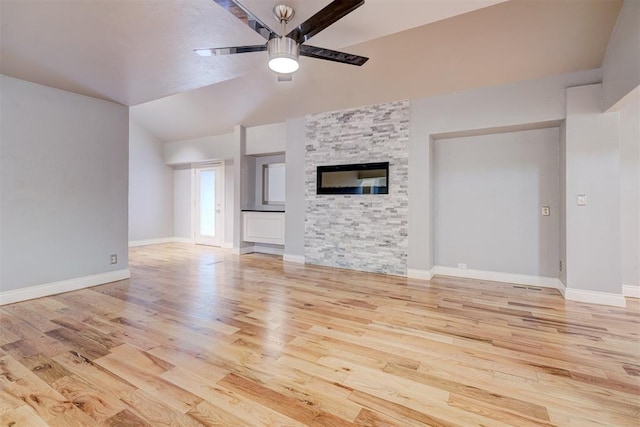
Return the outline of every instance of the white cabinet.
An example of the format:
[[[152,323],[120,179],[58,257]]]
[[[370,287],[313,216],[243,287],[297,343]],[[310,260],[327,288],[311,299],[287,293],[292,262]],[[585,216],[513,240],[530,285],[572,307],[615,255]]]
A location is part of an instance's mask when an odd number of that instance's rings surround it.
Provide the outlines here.
[[[243,241],[248,242],[263,243],[284,245],[285,219],[284,212],[251,212],[247,211],[243,213]]]

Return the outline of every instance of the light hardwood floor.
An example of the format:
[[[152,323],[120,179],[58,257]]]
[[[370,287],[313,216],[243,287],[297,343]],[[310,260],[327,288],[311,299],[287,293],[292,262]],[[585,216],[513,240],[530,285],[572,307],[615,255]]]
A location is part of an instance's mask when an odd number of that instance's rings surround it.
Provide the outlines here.
[[[0,307],[0,426],[74,425],[151,426],[171,425],[270,426],[419,426],[640,426],[640,304],[634,299],[623,309],[564,301],[555,290],[462,279],[437,278],[429,282],[396,277],[284,263],[279,257],[257,254],[234,256],[221,249],[173,244],[130,249],[131,280]]]

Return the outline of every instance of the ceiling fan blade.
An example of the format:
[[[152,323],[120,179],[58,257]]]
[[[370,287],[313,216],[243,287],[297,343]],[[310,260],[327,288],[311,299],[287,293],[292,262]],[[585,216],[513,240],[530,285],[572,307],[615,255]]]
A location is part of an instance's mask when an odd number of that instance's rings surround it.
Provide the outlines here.
[[[257,33],[264,37],[267,41],[274,37],[278,37],[278,34],[270,28],[254,15],[240,3],[234,0],[212,0],[217,4],[226,10],[248,26]]]
[[[335,0],[310,18],[291,31],[287,36],[300,43],[305,42],[315,35],[351,12],[363,4],[365,0]]]
[[[243,46],[229,47],[217,48],[195,49],[194,50],[198,55],[203,56],[214,56],[236,54],[264,51],[268,50],[266,44],[261,45],[253,45]]]
[[[368,61],[369,58],[333,50],[306,45],[300,45],[300,55],[320,59],[343,63],[352,65],[361,66]]]

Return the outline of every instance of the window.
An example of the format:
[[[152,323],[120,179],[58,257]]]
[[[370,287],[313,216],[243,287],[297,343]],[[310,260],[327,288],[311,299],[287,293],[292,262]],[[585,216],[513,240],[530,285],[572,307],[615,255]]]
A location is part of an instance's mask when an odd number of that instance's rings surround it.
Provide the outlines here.
[[[272,164],[264,164],[262,172],[263,178],[263,204],[272,205],[285,205],[285,163],[274,163]]]

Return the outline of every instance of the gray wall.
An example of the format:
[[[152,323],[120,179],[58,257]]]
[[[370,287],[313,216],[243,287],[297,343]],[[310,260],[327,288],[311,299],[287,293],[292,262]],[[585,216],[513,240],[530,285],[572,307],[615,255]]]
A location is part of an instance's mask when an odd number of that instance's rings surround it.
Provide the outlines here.
[[[0,288],[5,291],[113,271],[127,268],[128,214],[127,200],[128,182],[128,109],[124,106],[0,75],[2,126],[0,131],[1,219],[0,259],[2,263]],[[118,264],[110,265],[110,254],[118,254]]]
[[[640,0],[625,0],[620,12],[606,51],[602,66],[603,74],[603,109],[608,110],[635,88],[640,85]]]
[[[560,122],[565,116],[565,88],[573,86],[586,84],[600,81],[600,70],[589,70],[530,81],[477,89],[420,99],[411,101],[411,127],[409,149],[409,185],[410,201],[409,224],[409,249],[408,268],[418,270],[430,270],[433,265],[432,237],[430,233],[432,216],[430,188],[433,184],[430,174],[432,162],[429,147],[431,137],[467,131],[502,131],[511,128],[550,122]]]
[[[434,231],[435,265],[456,268],[458,263],[464,263],[470,269],[548,277],[558,277],[559,246],[559,128],[542,129],[436,140],[434,148]],[[541,216],[541,206],[551,206],[551,216]]]
[[[566,170],[567,176],[566,212],[567,216],[567,288],[621,294],[620,183],[619,169],[620,163],[618,144],[618,113],[601,113],[602,88],[600,84],[567,88],[566,146],[567,160]],[[578,206],[576,200],[578,194],[585,194],[588,198],[588,206]]]
[[[285,222],[285,255],[304,256],[305,192],[305,123],[305,117],[287,120],[286,125],[286,183]]]
[[[564,120],[560,125],[559,160],[560,190],[560,203],[559,212],[560,216],[559,233],[559,257],[562,264],[562,268],[559,275],[561,281],[566,287],[567,279],[567,274],[566,261],[567,257],[566,244],[566,232],[567,228],[566,215],[566,134],[566,124]]]
[[[428,120],[432,106],[425,102],[428,98],[420,100],[410,100],[410,138],[408,150],[409,154],[409,175],[408,179],[410,196],[409,201],[408,255],[407,268],[428,271],[433,267],[432,209],[432,198],[433,145]]]
[[[173,212],[174,224],[173,228],[174,236],[183,239],[193,239],[192,230],[192,171],[190,165],[184,165],[182,166],[175,166],[173,174],[173,186],[174,190],[173,201]]]
[[[169,165],[177,165],[194,163],[225,159],[234,158],[234,134],[225,134],[223,135],[210,136],[199,138],[172,142],[164,144],[164,155],[165,163]]]
[[[629,101],[625,106],[619,110],[620,152],[620,196],[621,230],[622,284],[630,286],[640,286],[640,90]]]
[[[307,263],[360,270],[404,275],[407,271],[408,177],[409,101],[399,101],[390,103],[308,116],[306,124],[305,187],[306,208],[305,215],[305,259]],[[389,161],[389,195],[316,195],[316,167],[322,165],[346,164]]]
[[[284,152],[286,147],[286,123],[277,123],[251,127],[246,127],[246,146],[245,155],[264,155]]]
[[[255,186],[256,182],[256,157],[246,155],[242,157],[241,164],[242,181],[241,190],[241,203],[242,209],[253,209],[257,196],[258,190]]]
[[[225,228],[224,235],[224,247],[233,247],[234,217],[234,173],[235,163],[233,159],[227,159],[225,162],[225,220],[224,224]]]
[[[173,237],[173,170],[164,163],[163,152],[163,144],[146,130],[131,120],[129,132],[129,241],[137,241],[142,240]]]
[[[255,193],[247,194],[249,186],[247,182],[251,182],[249,175],[250,171],[246,163],[246,128],[240,125],[234,126],[232,151],[233,149],[234,169],[233,184],[234,188],[233,192],[234,196],[233,209],[233,247],[235,251],[247,245],[242,240],[242,209],[244,208],[246,199],[253,200]],[[256,167],[254,163],[253,169]]]

